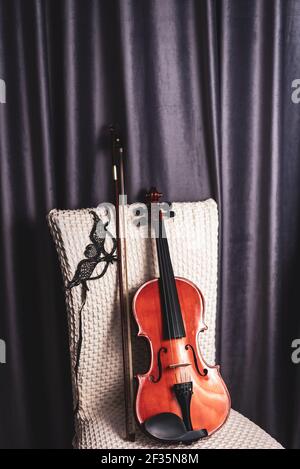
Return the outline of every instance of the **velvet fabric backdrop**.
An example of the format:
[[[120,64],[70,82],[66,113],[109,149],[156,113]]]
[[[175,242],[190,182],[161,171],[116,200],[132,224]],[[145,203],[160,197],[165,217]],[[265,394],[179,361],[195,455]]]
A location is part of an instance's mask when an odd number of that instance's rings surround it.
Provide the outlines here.
[[[300,447],[300,367],[291,362],[291,341],[300,336],[300,300],[298,293],[300,246],[300,189],[299,126],[300,106],[291,101],[292,81],[300,77],[300,2],[291,0],[87,0],[0,0],[0,78],[6,82],[6,104],[0,104],[0,142],[1,186],[0,210],[1,290],[0,337],[7,343],[7,363],[0,365],[0,447],[70,447],[73,429],[66,317],[60,272],[56,255],[46,224],[46,214],[52,208],[77,208],[95,205],[112,197],[110,160],[103,129],[108,123],[117,122],[123,130],[128,154],[127,185],[130,201],[138,200],[143,189],[154,183],[169,200],[192,201],[212,196],[217,199],[221,213],[218,348],[218,360],[232,396],[233,407],[252,419],[287,446]]]

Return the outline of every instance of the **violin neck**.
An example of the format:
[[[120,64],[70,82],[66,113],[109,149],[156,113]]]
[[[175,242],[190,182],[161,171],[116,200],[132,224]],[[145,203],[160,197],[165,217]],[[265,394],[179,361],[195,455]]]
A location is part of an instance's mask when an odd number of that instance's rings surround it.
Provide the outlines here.
[[[161,213],[160,211],[158,232],[156,232],[156,243],[160,277],[159,276],[160,295],[163,320],[163,334],[165,340],[175,339],[185,337],[185,330],[180,307],[173,268],[170,255],[169,247],[164,224]]]

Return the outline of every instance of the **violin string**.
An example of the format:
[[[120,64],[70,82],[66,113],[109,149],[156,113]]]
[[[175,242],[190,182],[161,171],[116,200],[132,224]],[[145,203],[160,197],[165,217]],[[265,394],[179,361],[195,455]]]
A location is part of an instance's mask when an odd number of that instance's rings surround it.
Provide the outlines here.
[[[169,305],[171,309],[170,310],[171,314],[172,328],[173,332],[175,332],[174,322],[173,318],[172,309],[172,307],[175,315],[175,307],[176,309],[174,298],[174,293],[172,296],[172,294],[174,287],[172,284],[172,274],[170,266],[168,260],[168,249],[165,226],[163,221],[161,218],[162,232],[162,243],[163,247],[164,259],[166,267],[167,278],[169,283],[170,297],[170,303]],[[177,314],[176,317],[177,319]],[[178,333],[178,328],[177,331]]]
[[[171,313],[171,309],[173,300],[171,291],[170,278],[170,274],[167,261],[167,257],[165,249],[165,240],[166,240],[165,236],[164,225],[162,217],[162,213],[160,210],[159,223],[159,229],[160,239],[162,250],[162,256],[165,268],[167,288],[168,302],[168,310],[167,317],[170,337],[171,337],[171,330],[169,324],[171,321],[172,328],[172,332],[175,333],[173,319],[173,315],[168,313]],[[170,338],[170,347],[172,352],[172,363],[174,363],[173,344],[173,340],[174,339]],[[175,380],[176,378],[176,367],[175,369]],[[181,378],[181,369],[179,373]]]
[[[169,302],[170,321],[172,325],[172,332],[175,333],[174,320],[174,313],[175,315],[175,319],[177,327],[177,333],[179,330],[179,325],[176,312],[175,314],[176,309],[174,293],[174,287],[176,288],[175,280],[170,258],[170,256],[164,222],[163,223],[162,213],[160,217],[161,231],[161,236],[162,234],[161,240],[162,246],[163,260],[165,265],[165,269],[167,276],[168,288],[167,286]],[[180,377],[180,381],[182,381],[182,374],[180,368],[179,373]],[[173,339],[171,339],[171,346],[173,349]],[[175,367],[175,377],[177,370]],[[172,314],[172,307],[174,312]]]
[[[171,322],[172,330],[168,325],[170,332],[174,333],[175,331],[172,310],[173,306],[175,309],[174,296],[172,293],[173,289],[172,288],[171,277],[170,266],[168,262],[168,254],[166,250],[167,244],[166,234],[163,220],[162,215],[161,211],[160,220],[160,225],[161,229],[160,231],[161,235],[162,255],[165,268],[167,288],[168,304],[168,320]],[[173,344],[173,340],[171,337],[170,341],[170,345],[172,352],[172,362],[175,363],[174,358],[173,348],[174,348]],[[180,374],[181,377],[181,371]],[[176,375],[176,370],[175,373]]]
[[[163,296],[164,306],[165,304],[167,308],[168,300],[168,288],[166,284],[166,280],[163,272],[164,268],[162,252],[160,241],[159,240],[157,244],[160,262],[160,268],[161,274],[160,279],[162,288],[161,288]],[[167,313],[167,319],[168,331],[170,331],[170,326],[169,317]],[[171,350],[172,352],[172,348],[170,343]]]
[[[160,220],[161,225],[160,238],[162,256],[162,260],[164,265],[165,280],[167,300],[167,317],[168,325],[170,340],[170,345],[172,364],[175,364],[173,345],[172,334],[174,331],[174,326],[172,321],[171,302],[171,298],[172,298],[170,286],[169,282],[169,278],[167,266],[163,239],[164,241],[163,234],[163,226],[162,217]]]
[[[168,273],[172,286],[173,295],[172,297],[172,301],[174,309],[177,312],[178,305],[180,309],[179,299],[177,290],[176,281],[171,261],[171,258],[169,249],[167,235],[166,236],[165,224],[164,226],[164,230],[165,234],[164,241],[166,254],[166,258],[168,266]],[[178,315],[176,313],[175,318],[177,329],[178,333],[180,329],[179,326]],[[178,303],[176,307],[175,301],[177,295]]]
[[[173,319],[172,314],[172,309],[171,311],[172,305],[171,306],[172,298],[170,279],[170,275],[168,267],[167,258],[165,250],[165,242],[164,244],[165,237],[164,226],[162,218],[162,213],[160,210],[160,240],[161,244],[162,258],[164,265],[164,270],[166,278],[167,291],[168,301],[168,316],[170,320],[172,328],[173,329],[169,329],[170,334],[171,336],[175,332],[174,328],[174,324],[172,320]]]
[[[179,299],[177,291],[176,279],[175,278],[172,265],[171,263],[171,259],[169,250],[167,237],[165,236],[164,242],[166,251],[166,256],[168,264],[168,273],[172,287],[173,294],[172,297],[172,306],[174,309],[175,318],[175,322],[177,327],[177,332],[181,331],[180,330],[177,312],[178,305],[180,309]],[[177,305],[175,304],[176,296],[174,295],[177,295],[177,299],[178,303]]]
[[[171,316],[173,331],[175,331],[174,324],[174,319],[173,317],[175,313],[175,322],[177,329],[178,333],[180,329],[179,327],[179,323],[177,315],[177,307],[175,303],[176,281],[173,270],[171,262],[170,254],[165,226],[163,220],[161,220],[163,237],[162,244],[163,242],[164,254],[165,260],[167,268],[167,273],[170,284],[170,289],[172,293],[170,295],[171,299],[170,304],[174,312]],[[180,368],[179,372],[181,381],[182,381],[182,374]],[[179,298],[178,301],[179,303]]]
[[[167,308],[168,303],[167,299],[168,289],[166,283],[164,262],[162,250],[160,227],[160,217],[159,219],[159,227],[158,234],[156,231],[156,242],[158,254],[159,267],[160,273],[161,289],[163,296],[164,304]],[[172,341],[170,341],[170,349],[172,364],[174,360],[173,348],[172,345]],[[170,333],[170,327],[169,316],[166,310],[167,320],[168,330]]]

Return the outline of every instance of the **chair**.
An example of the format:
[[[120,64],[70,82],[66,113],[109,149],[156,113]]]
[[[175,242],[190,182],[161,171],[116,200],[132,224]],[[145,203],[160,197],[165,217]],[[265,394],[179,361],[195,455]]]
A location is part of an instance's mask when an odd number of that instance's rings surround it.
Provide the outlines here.
[[[135,443],[124,440],[124,409],[123,396],[121,331],[118,303],[117,270],[115,263],[109,265],[105,275],[101,279],[88,282],[88,289],[85,303],[83,299],[83,290],[80,285],[66,291],[74,406],[78,405],[75,414],[75,427],[76,433],[73,443],[74,448],[178,448],[178,445],[166,445],[148,438],[138,429]],[[166,222],[171,254],[175,275],[190,279],[199,287],[205,298],[205,321],[209,329],[201,335],[201,350],[207,362],[211,364],[215,363],[215,341],[218,251],[218,210],[214,200],[210,199],[202,202],[173,203],[175,217]],[[84,258],[85,247],[91,243],[90,234],[93,224],[93,219],[89,209],[73,210],[54,210],[48,214],[48,221],[58,254],[65,286],[72,279],[79,261]],[[283,448],[280,444],[258,426],[236,411],[231,410],[228,420],[218,432],[193,444],[188,448]],[[153,252],[153,240],[146,237],[147,228],[133,223],[134,212],[126,207],[129,293],[131,297],[141,284],[159,273],[156,258]],[[148,350],[144,341],[140,339],[134,341],[134,366],[137,371],[146,370],[145,365],[148,355]],[[80,309],[82,328],[82,342],[77,376],[75,372],[80,324]],[[103,265],[97,265],[96,274],[101,272]],[[113,220],[108,227],[114,233]],[[96,207],[95,212],[101,216],[101,210]]]

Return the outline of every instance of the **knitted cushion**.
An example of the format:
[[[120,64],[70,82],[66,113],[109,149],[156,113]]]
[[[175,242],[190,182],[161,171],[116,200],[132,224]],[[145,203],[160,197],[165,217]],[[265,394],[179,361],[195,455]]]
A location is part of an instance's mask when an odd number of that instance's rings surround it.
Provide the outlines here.
[[[159,448],[172,449],[178,448],[178,445],[161,445],[155,441],[146,436],[137,428],[136,441],[132,443],[124,440],[120,426],[121,419],[124,418],[123,402],[119,401],[115,405],[110,407],[110,412],[105,412],[95,420],[85,422],[81,420],[77,426],[78,440],[77,448],[81,449],[88,448],[96,449],[101,447],[107,449],[116,448],[120,449],[133,448],[155,449]],[[225,424],[215,433],[209,437],[198,441],[188,446],[187,449],[281,449],[282,447],[279,443],[257,425],[236,411],[231,409],[229,417]]]
[[[121,329],[118,302],[117,269],[115,263],[109,265],[107,272],[101,279],[88,282],[89,291],[82,312],[82,342],[77,379],[74,371],[79,333],[79,314],[82,303],[82,287],[78,286],[66,291],[74,402],[78,402],[78,409],[75,416],[76,435],[73,446],[80,448],[124,448],[131,447],[158,448],[159,444],[146,437],[138,430],[136,443],[129,443],[123,439],[124,425],[122,366]],[[205,297],[205,319],[208,329],[201,337],[201,350],[208,363],[215,363],[215,333],[217,286],[217,257],[218,216],[216,203],[211,199],[202,202],[184,203],[174,203],[175,218],[165,221],[175,275],[190,279],[199,287]],[[85,247],[91,243],[89,236],[93,223],[89,208],[80,210],[52,210],[47,217],[60,260],[65,286],[72,279],[78,263],[84,256]],[[158,267],[154,249],[154,240],[146,237],[147,227],[138,227],[132,222],[134,212],[126,207],[126,221],[128,264],[128,282],[131,300],[138,287],[151,278],[158,276]],[[222,429],[207,439],[194,443],[193,447],[256,447],[281,447],[278,443],[257,426],[236,412],[231,410],[231,415]],[[144,341],[140,339],[134,342],[134,361],[135,371],[147,371],[148,350]],[[107,228],[114,233],[115,229],[113,219]],[[99,274],[104,266],[97,265],[94,275]],[[101,217],[103,212],[97,207],[94,211]]]

